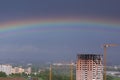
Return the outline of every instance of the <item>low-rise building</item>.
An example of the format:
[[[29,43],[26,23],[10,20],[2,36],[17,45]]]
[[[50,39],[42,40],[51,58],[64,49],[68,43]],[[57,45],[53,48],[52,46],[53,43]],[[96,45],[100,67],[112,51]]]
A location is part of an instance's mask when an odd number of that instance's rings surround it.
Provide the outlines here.
[[[3,65],[0,65],[0,71],[3,72],[4,72],[8,75],[13,73],[13,74],[17,73],[21,73],[25,72],[27,74],[31,74],[31,67],[29,67],[25,69],[24,69],[21,67],[12,67],[12,65],[5,64],[1,64]]]
[[[8,65],[0,65],[0,71],[4,72],[8,75],[12,73],[12,66],[7,64]]]

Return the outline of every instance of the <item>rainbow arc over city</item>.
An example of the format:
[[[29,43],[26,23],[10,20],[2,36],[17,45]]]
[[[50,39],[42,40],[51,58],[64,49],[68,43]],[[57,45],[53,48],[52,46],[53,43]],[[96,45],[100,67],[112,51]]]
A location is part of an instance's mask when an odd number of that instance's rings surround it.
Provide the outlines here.
[[[39,32],[55,31],[61,31],[59,32],[66,31],[77,31],[75,30],[79,31],[78,30],[88,31],[92,31],[107,32],[115,32],[120,33],[120,25],[119,21],[113,21],[98,19],[91,19],[93,20],[88,19],[84,19],[74,18],[75,19],[71,18],[69,19],[65,18],[67,19],[64,18],[60,19],[62,18],[58,19],[60,18],[55,19],[57,18],[53,19],[34,19],[28,20],[18,21],[14,21],[3,23],[0,24],[0,34],[1,34],[0,36],[10,35],[17,34],[22,34],[22,32],[29,32],[29,33],[38,31]]]

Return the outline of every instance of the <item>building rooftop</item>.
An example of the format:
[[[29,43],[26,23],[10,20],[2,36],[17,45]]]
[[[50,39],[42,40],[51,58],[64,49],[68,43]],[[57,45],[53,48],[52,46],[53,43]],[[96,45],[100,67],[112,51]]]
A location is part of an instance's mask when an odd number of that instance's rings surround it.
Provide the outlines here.
[[[26,80],[23,78],[0,78],[0,80]]]
[[[88,60],[101,60],[102,59],[102,55],[98,54],[78,54],[77,57],[77,59]]]

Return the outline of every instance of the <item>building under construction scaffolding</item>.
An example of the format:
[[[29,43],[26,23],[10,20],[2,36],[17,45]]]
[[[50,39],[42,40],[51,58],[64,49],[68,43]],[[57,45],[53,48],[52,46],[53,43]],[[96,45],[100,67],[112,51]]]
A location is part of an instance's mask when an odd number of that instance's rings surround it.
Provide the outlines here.
[[[77,55],[76,70],[76,80],[103,80],[103,69],[102,60],[102,56],[98,54],[79,54]]]

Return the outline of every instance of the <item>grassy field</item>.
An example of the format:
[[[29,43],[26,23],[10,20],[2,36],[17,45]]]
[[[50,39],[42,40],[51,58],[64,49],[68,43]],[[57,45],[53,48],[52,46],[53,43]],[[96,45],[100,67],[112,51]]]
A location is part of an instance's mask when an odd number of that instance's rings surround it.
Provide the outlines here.
[[[120,78],[115,78],[112,80],[120,80]]]

